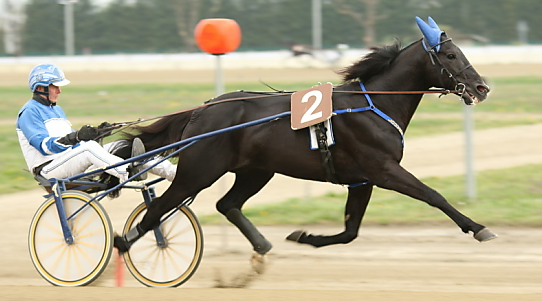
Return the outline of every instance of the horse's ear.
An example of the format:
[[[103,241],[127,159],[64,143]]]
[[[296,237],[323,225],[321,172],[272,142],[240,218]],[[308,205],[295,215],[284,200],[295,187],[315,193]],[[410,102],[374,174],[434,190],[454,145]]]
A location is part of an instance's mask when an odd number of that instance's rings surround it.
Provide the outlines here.
[[[423,43],[424,48],[428,51],[430,50],[426,47],[434,48],[437,53],[440,49],[441,35],[445,32],[440,29],[435,21],[430,17],[428,17],[429,24],[428,24],[420,18],[416,17],[417,24],[421,31],[424,36],[424,38],[428,45],[425,43]]]

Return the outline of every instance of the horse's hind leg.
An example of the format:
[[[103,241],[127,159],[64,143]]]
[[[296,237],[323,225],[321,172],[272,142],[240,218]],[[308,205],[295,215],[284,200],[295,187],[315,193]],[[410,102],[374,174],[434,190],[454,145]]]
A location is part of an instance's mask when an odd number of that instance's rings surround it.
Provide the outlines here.
[[[461,213],[456,209],[439,193],[424,184],[398,164],[394,162],[384,167],[384,172],[371,178],[372,182],[379,187],[395,191],[425,202],[430,205],[439,209],[455,222],[461,229],[465,233],[472,232],[478,241],[487,241],[495,238],[498,236],[484,226],[477,223]]]
[[[265,254],[272,248],[271,244],[246,217],[242,214],[241,209],[244,203],[252,196],[262,189],[269,181],[273,177],[274,173],[265,171],[255,170],[248,171],[236,172],[236,179],[231,189],[226,194],[217,204],[217,210],[225,216],[231,223],[235,225],[248,240],[252,244],[254,251],[261,255]]]
[[[130,247],[136,241],[149,231],[160,225],[161,217],[165,214],[178,206],[189,197],[194,196],[202,190],[208,187],[217,180],[224,174],[226,169],[215,162],[207,159],[205,167],[200,163],[201,168],[186,165],[178,165],[185,168],[178,170],[177,176],[165,192],[161,196],[154,199],[151,203],[141,221],[134,227],[123,237],[115,237],[114,244],[120,252],[126,252]],[[197,164],[202,161],[193,160],[191,163]],[[190,172],[193,171],[203,170],[206,172]]]
[[[165,214],[178,206],[189,197],[195,195],[198,191],[192,191],[188,189],[183,189],[183,186],[178,186],[173,183],[162,196],[154,199],[151,203],[141,221],[137,224],[124,236],[116,236],[114,239],[114,246],[122,253],[127,252],[131,246],[147,232],[159,226],[160,224],[161,217]]]
[[[345,244],[351,242],[357,237],[360,226],[371,196],[373,188],[373,185],[368,183],[363,185],[348,188],[348,195],[345,212],[345,230],[339,234],[328,236],[307,234],[305,231],[295,231],[286,238],[288,240],[311,245],[315,247],[321,247],[334,244]]]

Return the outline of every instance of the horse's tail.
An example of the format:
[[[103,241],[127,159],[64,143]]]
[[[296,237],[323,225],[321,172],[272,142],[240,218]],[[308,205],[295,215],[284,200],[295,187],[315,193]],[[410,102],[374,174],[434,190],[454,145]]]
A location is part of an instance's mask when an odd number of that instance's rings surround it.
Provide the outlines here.
[[[135,133],[125,133],[125,135],[130,142],[137,137],[140,138],[145,146],[146,151],[150,151],[179,141],[181,140],[182,134],[191,117],[192,111],[188,111],[172,115],[166,116],[151,124],[146,126],[135,126],[132,128]],[[169,154],[175,150],[175,148],[164,152],[163,155]]]

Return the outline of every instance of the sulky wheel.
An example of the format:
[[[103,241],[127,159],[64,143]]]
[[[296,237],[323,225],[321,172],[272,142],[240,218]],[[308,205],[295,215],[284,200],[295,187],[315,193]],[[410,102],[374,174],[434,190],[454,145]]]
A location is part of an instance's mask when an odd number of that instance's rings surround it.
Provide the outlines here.
[[[187,281],[197,270],[203,254],[203,236],[200,224],[192,210],[184,206],[179,209],[174,209],[166,220],[162,222],[157,235],[156,230],[148,232],[131,246],[130,250],[123,255],[127,268],[138,281],[147,286],[154,287],[176,287]],[[125,234],[142,219],[146,211],[146,206],[143,202],[129,215],[122,234]],[[163,236],[164,240],[160,243],[156,236]]]
[[[112,226],[108,216],[103,207],[97,202],[91,202],[80,211],[67,221],[73,236],[73,243],[69,244],[65,241],[54,197],[50,196],[38,209],[31,222],[28,239],[29,249],[32,262],[41,276],[53,285],[62,286],[81,286],[88,285],[98,277],[106,268],[111,256],[113,248],[113,235]],[[62,193],[62,197],[65,213],[68,218],[87,203],[92,197],[84,192],[67,190]]]

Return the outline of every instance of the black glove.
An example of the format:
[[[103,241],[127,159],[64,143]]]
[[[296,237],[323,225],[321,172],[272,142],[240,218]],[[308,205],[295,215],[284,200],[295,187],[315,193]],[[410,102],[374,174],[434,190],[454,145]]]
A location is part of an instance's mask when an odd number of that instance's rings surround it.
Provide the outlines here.
[[[85,125],[78,131],[70,133],[65,136],[58,139],[57,141],[62,144],[67,145],[74,145],[78,143],[80,141],[85,141],[92,140],[99,136],[100,134],[98,129],[89,125]]]
[[[65,145],[74,145],[78,142],[77,137],[77,132],[71,132],[65,136],[58,139],[57,142],[62,144]]]
[[[110,123],[106,122],[102,122],[97,128],[99,135],[102,137],[111,135],[112,131],[113,131],[113,127]]]
[[[93,140],[99,136],[100,134],[97,128],[94,127],[89,125],[84,125],[80,130],[76,132],[76,135],[77,141],[86,141]]]

